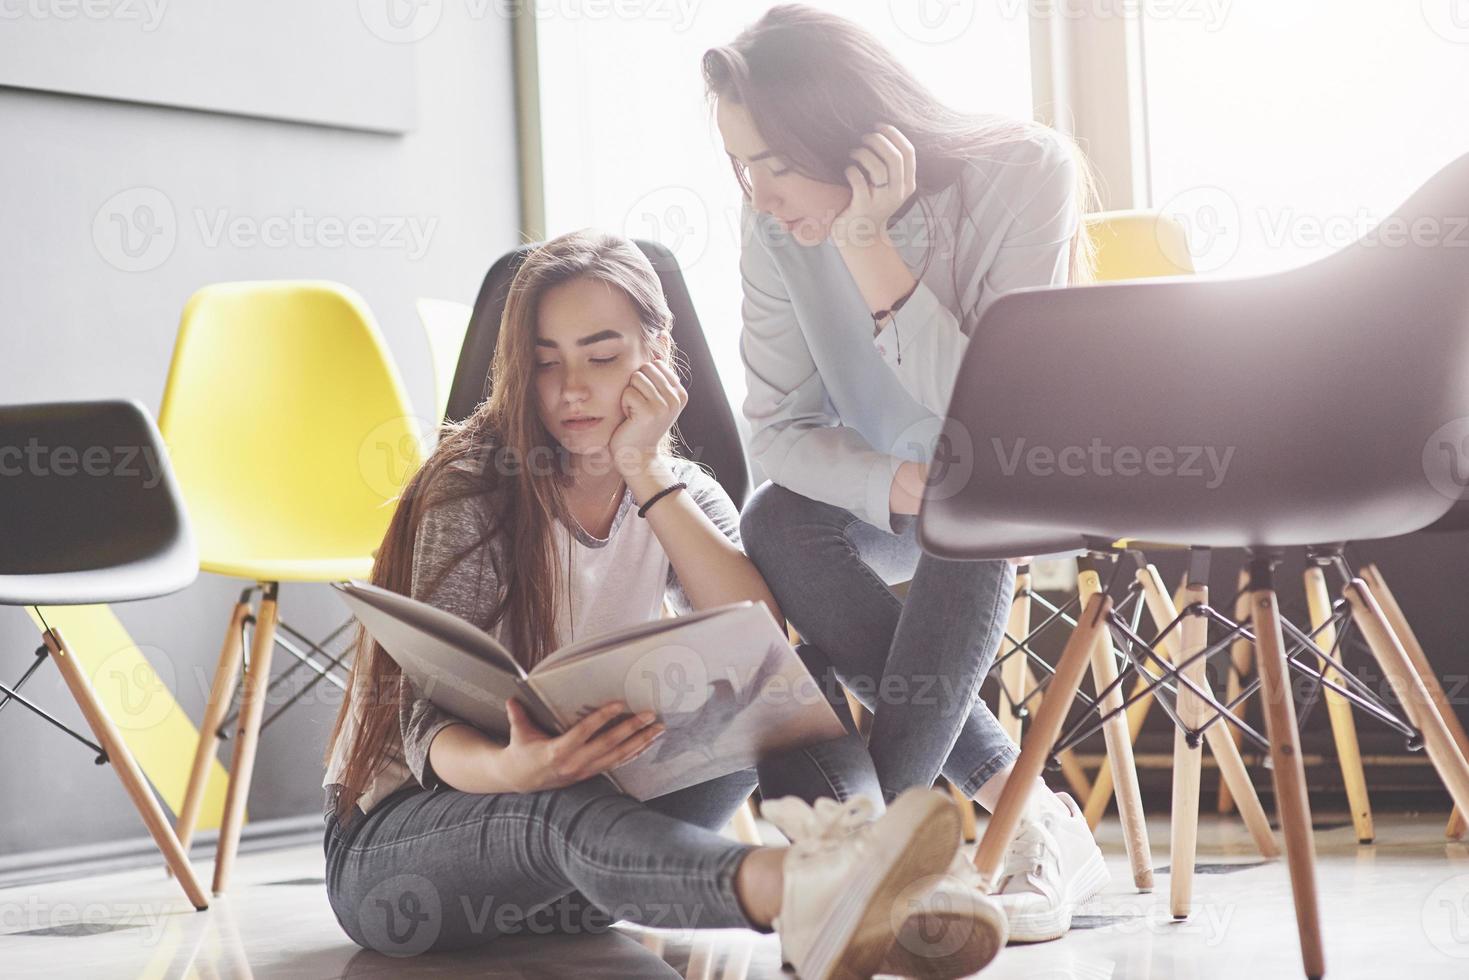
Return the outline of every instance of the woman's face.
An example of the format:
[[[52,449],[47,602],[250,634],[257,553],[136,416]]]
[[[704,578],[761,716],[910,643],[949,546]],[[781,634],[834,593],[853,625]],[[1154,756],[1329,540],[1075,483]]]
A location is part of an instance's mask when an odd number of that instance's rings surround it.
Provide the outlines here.
[[[818,244],[827,237],[834,218],[847,207],[851,199],[851,186],[826,183],[797,173],[788,162],[770,151],[745,106],[728,99],[719,99],[716,108],[716,119],[726,151],[736,163],[747,172],[751,190],[751,204],[758,211],[770,214],[785,226],[799,244],[810,246]]]
[[[622,290],[596,279],[580,278],[547,289],[540,299],[534,355],[535,389],[538,416],[548,431],[569,452],[580,455],[607,450],[611,435],[625,418],[620,401],[633,373],[650,358],[642,340],[643,330],[635,305]]]

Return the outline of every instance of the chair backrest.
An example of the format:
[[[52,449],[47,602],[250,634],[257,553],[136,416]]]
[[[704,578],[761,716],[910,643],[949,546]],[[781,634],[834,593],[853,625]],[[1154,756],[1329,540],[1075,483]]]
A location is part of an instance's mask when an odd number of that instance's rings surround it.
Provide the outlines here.
[[[160,434],[145,408],[130,400],[0,405],[0,605],[57,605],[124,601],[166,594],[186,587],[197,577],[198,565],[193,536]]]
[[[473,312],[472,306],[454,301],[421,297],[415,305],[428,342],[434,372],[435,392],[434,420],[443,419],[452,388],[458,360]]]
[[[688,367],[690,376],[684,379],[690,398],[678,421],[681,454],[708,467],[736,505],[742,507],[749,489],[749,472],[739,432],[685,282],[672,251],[656,243],[641,240],[635,241],[658,273],[665,297],[673,315],[672,336]],[[472,321],[461,352],[445,419],[460,422],[492,391],[491,365],[511,282],[521,262],[537,245],[533,243],[518,248],[499,259],[487,273],[476,301]]]
[[[201,288],[184,308],[160,414],[160,427],[167,442],[198,534],[202,563],[237,561],[242,556],[298,560],[345,559],[369,555],[381,542],[397,493],[422,461],[422,439],[398,373],[366,304],[355,292],[336,283],[310,281],[222,283]]]
[[[1144,210],[1115,210],[1086,215],[1085,226],[1095,249],[1094,282],[1106,282],[1191,274],[1195,271],[1185,229],[1177,219],[1159,212]]]
[[[1087,539],[1129,538],[1211,546],[1289,546],[1394,536],[1422,528],[1443,515],[1462,492],[1469,428],[1469,161],[1469,154],[1446,166],[1364,240],[1303,268],[1250,278],[1158,280],[1016,291],[998,299],[977,327],[963,364],[944,432],[945,471],[936,472],[919,522],[923,546],[950,557],[995,557],[1083,547]]]

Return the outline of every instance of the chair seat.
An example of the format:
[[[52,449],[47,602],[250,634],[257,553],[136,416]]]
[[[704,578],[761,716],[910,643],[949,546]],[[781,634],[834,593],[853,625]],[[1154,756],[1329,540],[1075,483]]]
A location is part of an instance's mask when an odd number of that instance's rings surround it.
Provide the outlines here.
[[[200,563],[201,570],[214,574],[253,581],[276,582],[315,582],[326,583],[370,578],[373,564],[372,556],[343,556],[322,558],[252,557],[228,559],[204,558]]]
[[[0,456],[0,466],[14,469],[0,478],[0,605],[79,605],[129,601],[164,595],[187,587],[197,575],[196,545],[160,434],[143,405],[127,400],[0,405],[0,444],[12,451]]]
[[[0,574],[0,605],[17,606],[84,605],[126,602],[165,595],[187,588],[197,577],[198,567],[186,546],[142,559],[96,569],[19,574]]]

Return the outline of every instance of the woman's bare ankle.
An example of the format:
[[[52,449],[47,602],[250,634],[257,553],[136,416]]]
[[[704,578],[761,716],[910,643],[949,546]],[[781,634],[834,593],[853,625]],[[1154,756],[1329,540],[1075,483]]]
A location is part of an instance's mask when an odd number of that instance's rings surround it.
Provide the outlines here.
[[[747,918],[756,926],[769,927],[780,910],[783,887],[783,863],[787,847],[758,847],[748,851],[736,870],[734,885],[736,896]]]

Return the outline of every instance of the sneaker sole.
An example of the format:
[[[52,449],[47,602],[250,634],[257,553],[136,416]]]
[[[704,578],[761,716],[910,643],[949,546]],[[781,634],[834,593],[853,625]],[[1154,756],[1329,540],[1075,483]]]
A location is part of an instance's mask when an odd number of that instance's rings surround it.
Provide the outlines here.
[[[890,863],[869,868],[835,907],[822,928],[822,938],[796,966],[802,980],[867,980],[878,971],[896,939],[890,916],[892,905],[906,886],[917,879],[946,871],[959,846],[961,834],[960,816],[953,800],[930,789],[903,794],[889,806],[885,818],[901,813],[907,818],[897,822],[909,826],[907,837]]]
[[[1073,891],[1059,907],[1042,913],[1022,914],[1009,917],[1009,942],[1013,944],[1045,942],[1060,938],[1070,930],[1074,908],[1098,894],[1110,879],[1102,854],[1095,851],[1073,881]]]
[[[979,972],[992,961],[1006,944],[1008,928],[1003,912],[988,900],[977,899],[971,907],[941,911],[928,910],[912,914],[905,921],[878,972],[923,980],[952,980]],[[962,944],[950,952],[933,952],[934,941],[929,936],[963,936]]]

